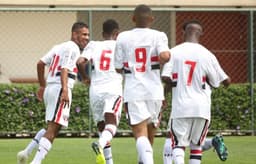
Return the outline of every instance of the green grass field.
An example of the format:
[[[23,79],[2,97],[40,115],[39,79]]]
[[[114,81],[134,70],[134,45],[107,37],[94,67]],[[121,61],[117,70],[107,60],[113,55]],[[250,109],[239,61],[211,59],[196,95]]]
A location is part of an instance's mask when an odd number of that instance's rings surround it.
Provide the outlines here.
[[[51,150],[42,164],[95,164],[95,156],[90,146],[92,142],[96,140],[96,138],[57,138]],[[256,158],[256,137],[252,137],[248,136],[244,137],[233,137],[225,136],[224,139],[229,151],[229,157],[227,161],[223,162],[219,160],[216,154],[212,149],[208,151],[204,152],[202,163],[205,164],[247,164],[255,164]],[[135,142],[133,138],[115,138],[112,143],[113,156],[115,164],[137,164],[137,155],[135,147]],[[29,143],[31,139],[0,139],[0,164],[16,164],[16,156],[17,152],[25,147]],[[155,164],[162,164],[162,150],[164,142],[164,138],[158,136],[155,141],[154,148],[154,156]],[[30,161],[32,160],[33,154],[29,160]],[[188,158],[188,155],[185,156]]]

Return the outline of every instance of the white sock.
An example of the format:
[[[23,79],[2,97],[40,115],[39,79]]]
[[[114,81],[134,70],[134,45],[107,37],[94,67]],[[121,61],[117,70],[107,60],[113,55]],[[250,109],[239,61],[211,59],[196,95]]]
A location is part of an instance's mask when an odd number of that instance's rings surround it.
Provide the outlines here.
[[[112,154],[111,145],[109,144],[103,149],[104,157],[105,155],[106,164],[113,164]]]
[[[191,151],[190,149],[190,155],[189,164],[200,164],[201,162],[202,154],[202,150],[201,146],[191,144],[190,147]]]
[[[146,164],[152,164],[154,163],[153,158],[153,150],[151,145],[147,137],[143,136],[142,136],[138,138],[137,137],[136,144],[136,145],[139,157],[141,157],[143,163]]]
[[[39,143],[39,147],[37,152],[32,162],[33,163],[37,164],[41,164],[41,162],[45,157],[50,150],[52,145],[50,141],[47,138],[43,137],[42,137]]]
[[[206,138],[204,144],[202,146],[202,150],[205,151],[211,149],[213,147],[212,144],[212,139],[208,138]]]
[[[185,162],[184,157],[185,159],[185,153],[183,149],[181,148],[174,148],[172,154],[173,152],[173,159],[175,164],[184,164]]]
[[[117,129],[115,125],[109,124],[107,124],[104,129],[99,139],[99,144],[103,149],[107,144],[107,143],[111,141],[116,132],[116,128]]]
[[[163,158],[164,164],[172,164],[172,142],[170,138],[166,138],[163,151]]]
[[[25,149],[25,150],[28,154],[29,155],[30,155],[34,148],[38,146],[40,140],[45,133],[47,131],[45,129],[41,129],[41,130],[37,132],[37,133],[33,139],[27,146]]]

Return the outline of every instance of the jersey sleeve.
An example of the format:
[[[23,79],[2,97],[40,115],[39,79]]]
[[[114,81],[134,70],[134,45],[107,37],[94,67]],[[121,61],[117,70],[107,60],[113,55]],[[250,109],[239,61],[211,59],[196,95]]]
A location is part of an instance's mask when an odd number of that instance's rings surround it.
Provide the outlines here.
[[[90,60],[92,58],[94,43],[93,41],[90,41],[86,47],[84,49],[80,57],[87,58],[85,59]]]
[[[161,52],[167,51],[169,50],[168,43],[168,39],[165,33],[163,32],[159,32],[157,39],[157,50],[159,55]]]
[[[116,43],[114,58],[114,65],[116,69],[119,69],[123,68],[123,54],[124,54],[123,52],[121,38],[118,37]]]
[[[46,64],[48,67],[50,65],[54,56],[56,52],[57,51],[55,51],[57,47],[55,45],[51,50],[46,53],[40,60]]]
[[[207,77],[209,81],[209,82],[212,86],[217,88],[218,87],[220,86],[221,82],[228,78],[227,74],[224,71],[221,67],[216,57],[212,54],[210,60],[208,64],[208,70]]]
[[[171,74],[172,72],[172,59],[170,59],[169,62],[165,63],[162,70],[161,76],[164,77],[168,77],[172,78]]]

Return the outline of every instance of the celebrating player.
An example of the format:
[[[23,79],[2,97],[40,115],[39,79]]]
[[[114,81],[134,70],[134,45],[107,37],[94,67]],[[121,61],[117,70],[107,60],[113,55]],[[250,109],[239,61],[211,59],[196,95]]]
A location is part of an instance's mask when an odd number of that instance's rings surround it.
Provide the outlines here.
[[[110,142],[115,134],[120,120],[122,105],[122,75],[117,73],[114,67],[114,56],[116,41],[115,41],[119,31],[119,27],[117,22],[112,19],[107,19],[103,24],[103,35],[104,41],[90,41],[88,45],[83,52],[81,57],[77,61],[78,68],[85,83],[88,83],[88,76],[85,71],[86,63],[91,60],[92,68],[90,84],[90,104],[93,114],[94,121],[97,123],[99,138],[98,142],[93,142],[92,147],[96,154],[96,164],[113,164],[111,148]]]
[[[81,22],[77,22],[73,24],[71,32],[71,40],[60,44],[53,47],[45,56],[41,58],[37,64],[38,79],[40,87],[37,94],[38,98],[41,102],[43,99],[46,107],[46,117],[47,127],[46,131],[44,130],[40,130],[31,143],[27,147],[26,149],[18,153],[18,163],[22,164],[26,162],[28,157],[32,150],[38,143],[39,147],[37,152],[31,164],[40,164],[50,150],[52,146],[54,140],[58,134],[62,126],[67,127],[71,104],[72,98],[72,90],[77,74],[76,61],[80,55],[81,52],[87,44],[89,40],[89,32],[88,27],[85,23]],[[49,70],[47,80],[44,79],[45,65],[49,66]]]
[[[184,31],[185,43],[178,45],[170,50],[171,56],[172,56],[169,62],[165,64],[162,74],[164,81],[171,81],[172,87],[172,109],[169,124],[171,138],[173,145],[173,159],[175,164],[184,164],[185,147],[190,146],[190,164],[197,164],[201,163],[202,151],[202,145],[204,142],[207,134],[210,121],[211,95],[211,87],[217,88],[222,83],[226,88],[230,83],[230,79],[220,66],[215,56],[211,52],[201,45],[199,43],[199,39],[203,32],[200,22],[196,21],[190,21],[185,24],[183,28]]]
[[[136,26],[134,29],[120,33],[117,38],[115,58],[115,65],[117,72],[121,73],[125,72],[124,100],[131,127],[136,140],[136,144],[139,160],[140,163],[149,164],[153,164],[153,152],[151,144],[153,140],[156,128],[155,128],[154,124],[158,122],[158,116],[162,105],[162,101],[164,98],[162,85],[160,75],[160,64],[168,61],[170,57],[168,45],[168,40],[166,34],[150,28],[153,18],[151,9],[145,5],[138,5],[134,11],[133,20]]]

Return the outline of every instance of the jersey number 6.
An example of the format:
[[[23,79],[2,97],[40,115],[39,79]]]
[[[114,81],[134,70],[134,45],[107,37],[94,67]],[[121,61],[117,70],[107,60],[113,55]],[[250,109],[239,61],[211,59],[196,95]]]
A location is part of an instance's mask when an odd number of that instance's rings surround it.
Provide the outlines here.
[[[104,71],[109,70],[110,66],[111,58],[106,55],[106,54],[110,54],[113,52],[110,50],[103,50],[100,58],[100,70],[106,70]]]

